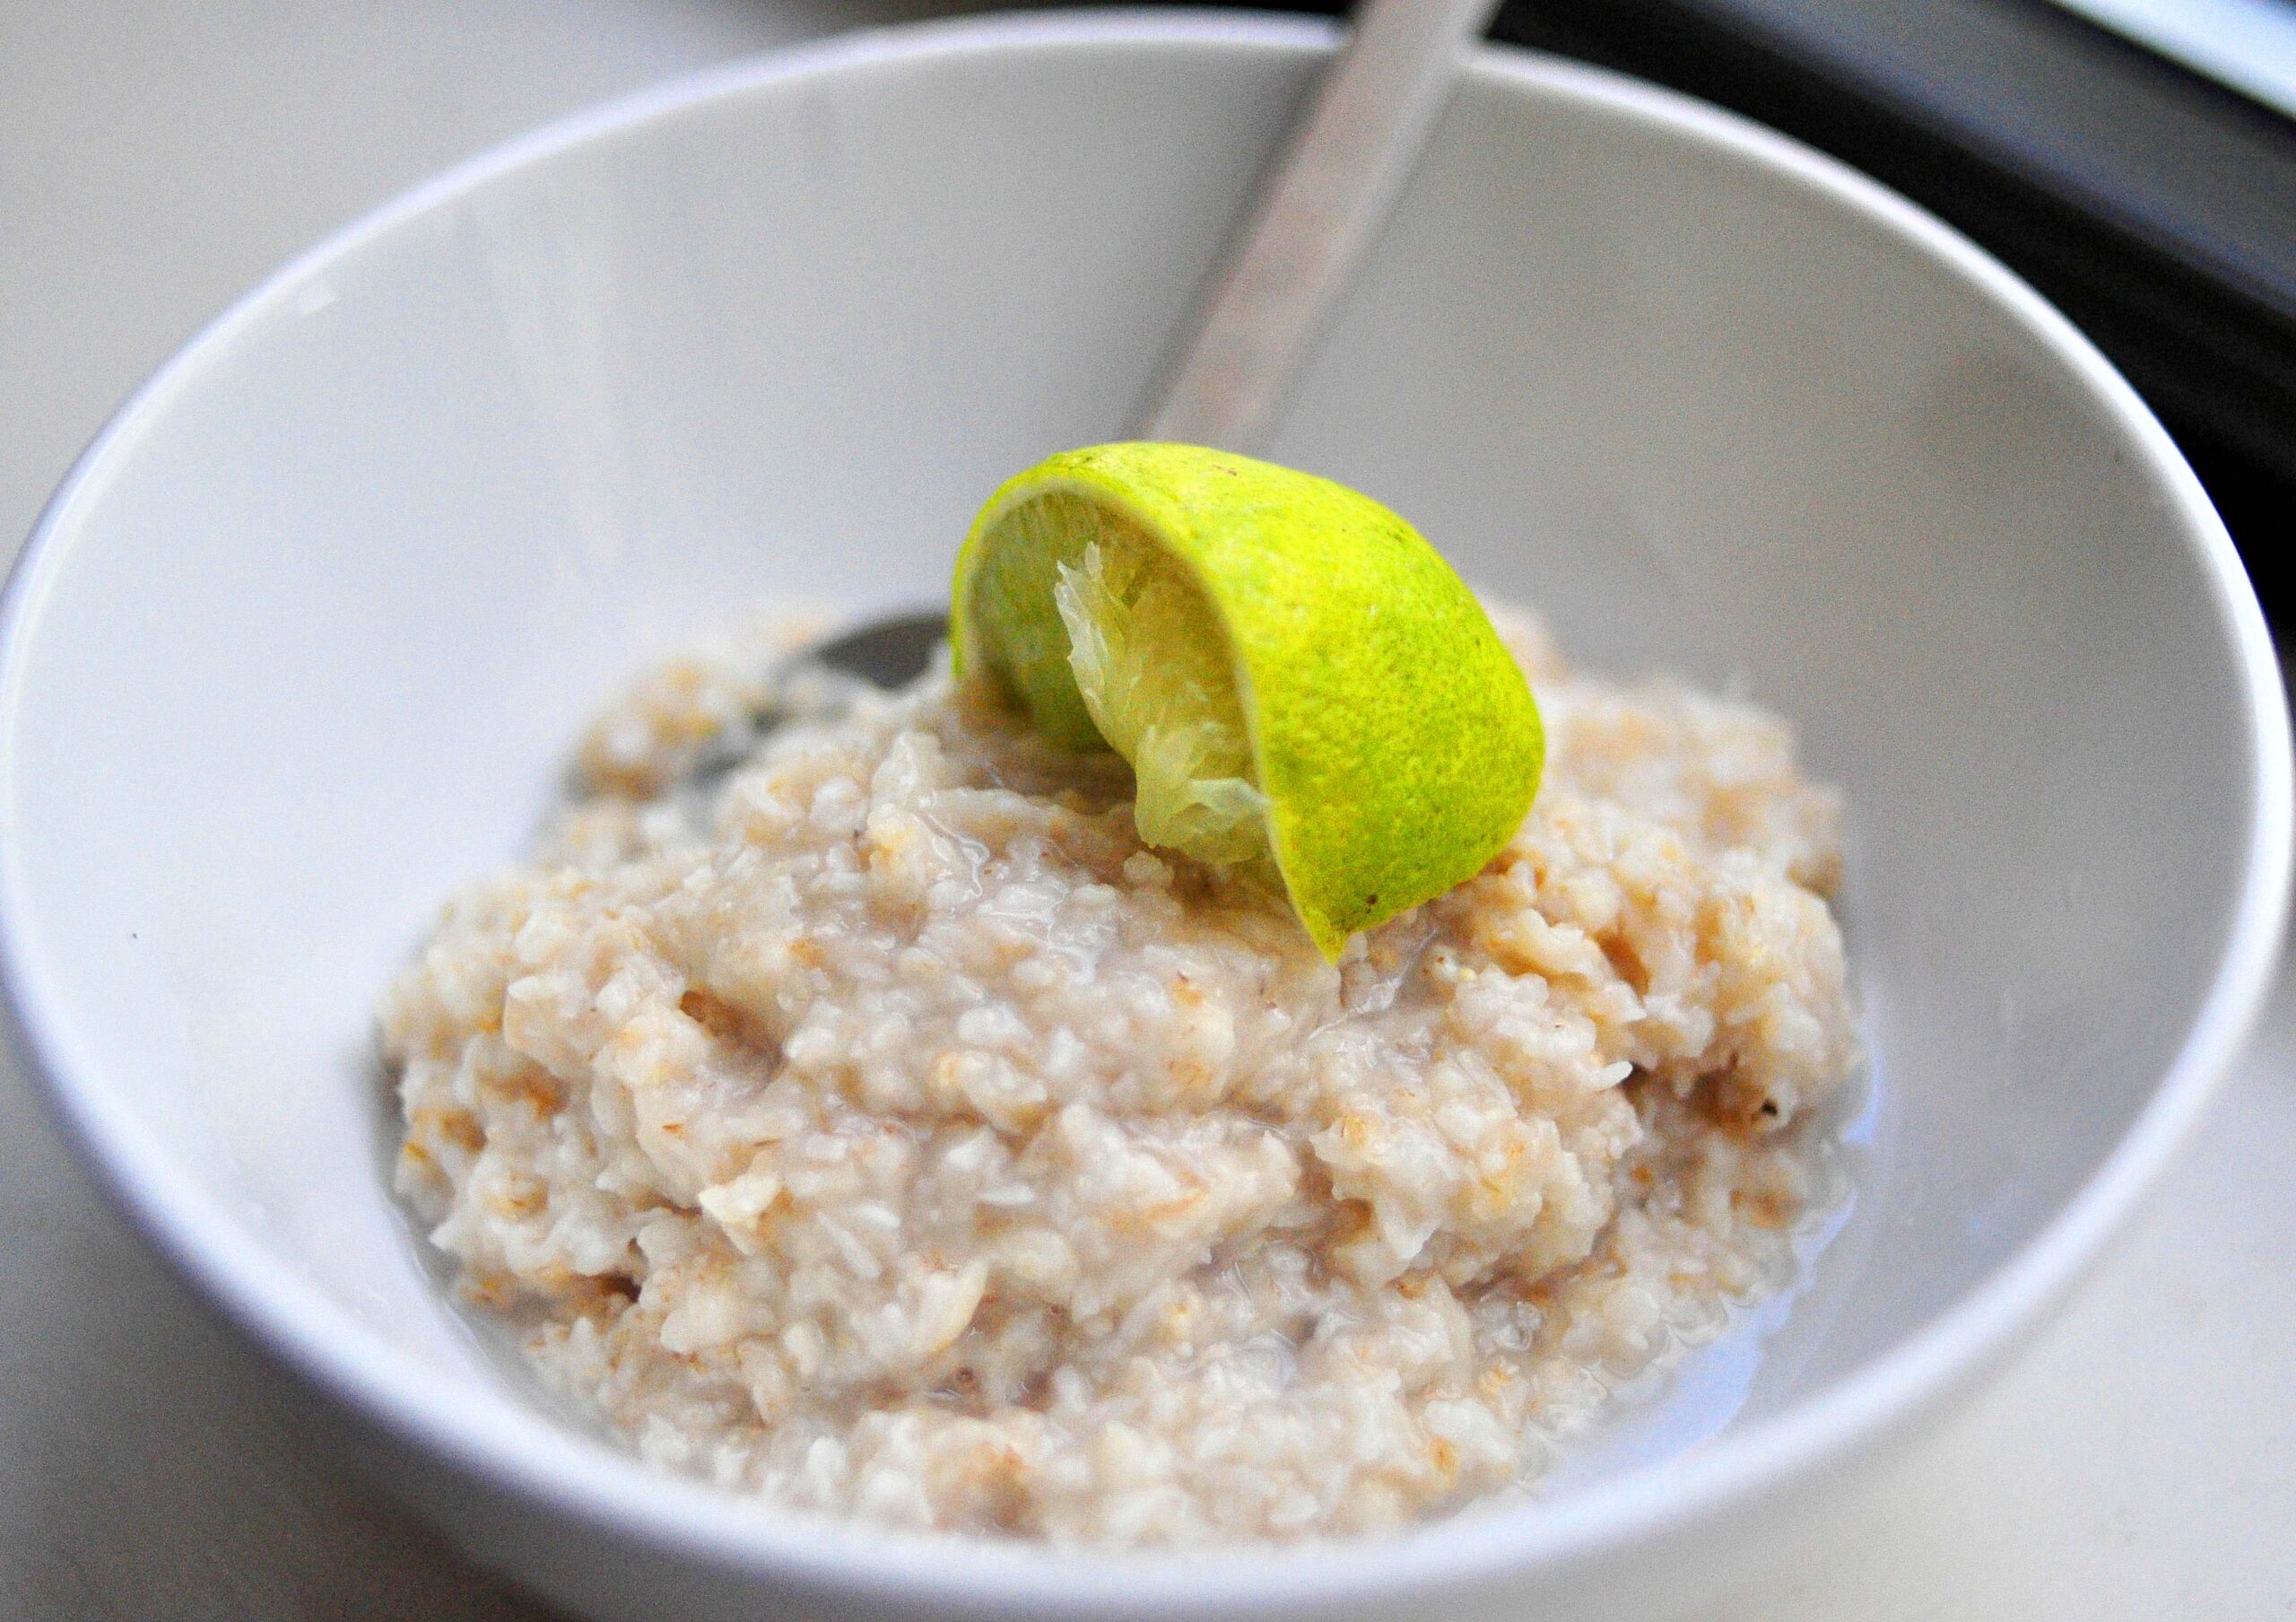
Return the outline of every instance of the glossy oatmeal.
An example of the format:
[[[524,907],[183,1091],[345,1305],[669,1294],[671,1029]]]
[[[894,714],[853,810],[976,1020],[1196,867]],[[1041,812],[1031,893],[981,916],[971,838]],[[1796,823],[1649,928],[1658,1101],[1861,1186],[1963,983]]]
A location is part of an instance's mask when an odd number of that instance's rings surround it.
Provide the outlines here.
[[[1534,625],[1501,614],[1501,633],[1533,677],[1550,740],[1545,782],[1520,833],[1475,878],[1321,956],[1280,897],[1140,842],[1120,758],[1063,754],[941,670],[888,694],[783,662],[770,648],[672,664],[644,678],[583,742],[572,795],[527,860],[457,897],[381,1011],[406,1124],[396,1178],[474,1303],[514,1322],[535,1368],[657,1463],[771,1500],[896,1525],[1106,1546],[1295,1539],[1389,1529],[1531,1487],[1560,1441],[1794,1271],[1796,1240],[1834,1194],[1829,1109],[1857,1053],[1831,894],[1839,875],[1838,798],[1798,772],[1787,728],[1760,710],[1660,682],[1624,686],[1570,674]],[[778,721],[745,744],[743,717]]]

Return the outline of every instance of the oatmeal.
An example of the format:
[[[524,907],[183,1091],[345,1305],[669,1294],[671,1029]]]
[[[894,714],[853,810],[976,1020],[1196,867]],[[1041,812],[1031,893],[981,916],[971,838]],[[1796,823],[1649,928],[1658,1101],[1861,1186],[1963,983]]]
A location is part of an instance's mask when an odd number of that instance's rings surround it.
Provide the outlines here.
[[[1621,686],[1570,675],[1534,627],[1500,621],[1535,683],[1552,751],[1544,788],[1520,833],[1476,878],[1321,958],[1283,900],[1139,842],[1120,759],[1063,754],[939,673],[890,695],[726,663],[666,667],[592,732],[578,791],[528,861],[458,897],[382,1009],[407,1125],[396,1177],[474,1302],[513,1317],[536,1366],[656,1462],[770,1499],[900,1525],[1095,1545],[1173,1545],[1354,1533],[1413,1522],[1533,1482],[1557,1442],[1793,1270],[1796,1227],[1829,1196],[1825,1101],[1856,1059],[1839,934],[1825,899],[1839,873],[1838,802],[1797,772],[1787,728],[1758,710],[1664,684]],[[766,704],[787,717],[746,758],[687,779],[736,711]]]

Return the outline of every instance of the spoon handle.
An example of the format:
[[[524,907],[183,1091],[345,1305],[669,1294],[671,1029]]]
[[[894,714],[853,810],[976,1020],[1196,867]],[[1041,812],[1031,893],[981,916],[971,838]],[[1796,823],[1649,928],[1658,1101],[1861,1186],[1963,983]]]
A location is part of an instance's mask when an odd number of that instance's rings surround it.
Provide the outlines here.
[[[1231,237],[1195,317],[1193,330],[1142,421],[1136,437],[1254,451],[1265,440],[1288,391],[1390,210],[1448,97],[1461,51],[1486,25],[1499,0],[1361,0],[1352,13],[1351,39],[1321,83]]]

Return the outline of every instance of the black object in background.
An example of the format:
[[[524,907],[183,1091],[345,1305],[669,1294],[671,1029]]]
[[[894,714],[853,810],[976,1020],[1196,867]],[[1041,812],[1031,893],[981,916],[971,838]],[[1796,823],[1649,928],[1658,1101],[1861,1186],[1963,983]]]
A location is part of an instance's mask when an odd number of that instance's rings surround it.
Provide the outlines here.
[[[2274,624],[2296,634],[2296,593],[2272,562],[2296,544],[2296,122],[2042,0],[1513,0],[1501,10],[1492,37],[1613,66],[1729,107],[1838,156],[1926,205],[2007,262],[2085,330],[2147,398],[2200,474],[2249,563]],[[1331,13],[1336,5],[1273,0],[1280,9]]]

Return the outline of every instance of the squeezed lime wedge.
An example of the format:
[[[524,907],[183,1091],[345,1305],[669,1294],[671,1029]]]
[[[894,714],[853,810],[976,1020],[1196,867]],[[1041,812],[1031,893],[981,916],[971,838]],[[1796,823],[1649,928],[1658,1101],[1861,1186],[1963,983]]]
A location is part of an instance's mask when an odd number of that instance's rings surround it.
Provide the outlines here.
[[[951,630],[960,678],[995,682],[1050,741],[1075,751],[1111,746],[1135,768],[1135,819],[1144,842],[1279,886],[1324,955],[1336,959],[1350,937],[1472,877],[1510,839],[1530,807],[1543,761],[1543,736],[1531,691],[1469,589],[1409,524],[1370,498],[1318,476],[1203,447],[1141,442],[1100,446],[1056,456],[1004,484],[981,511],[958,558]]]

